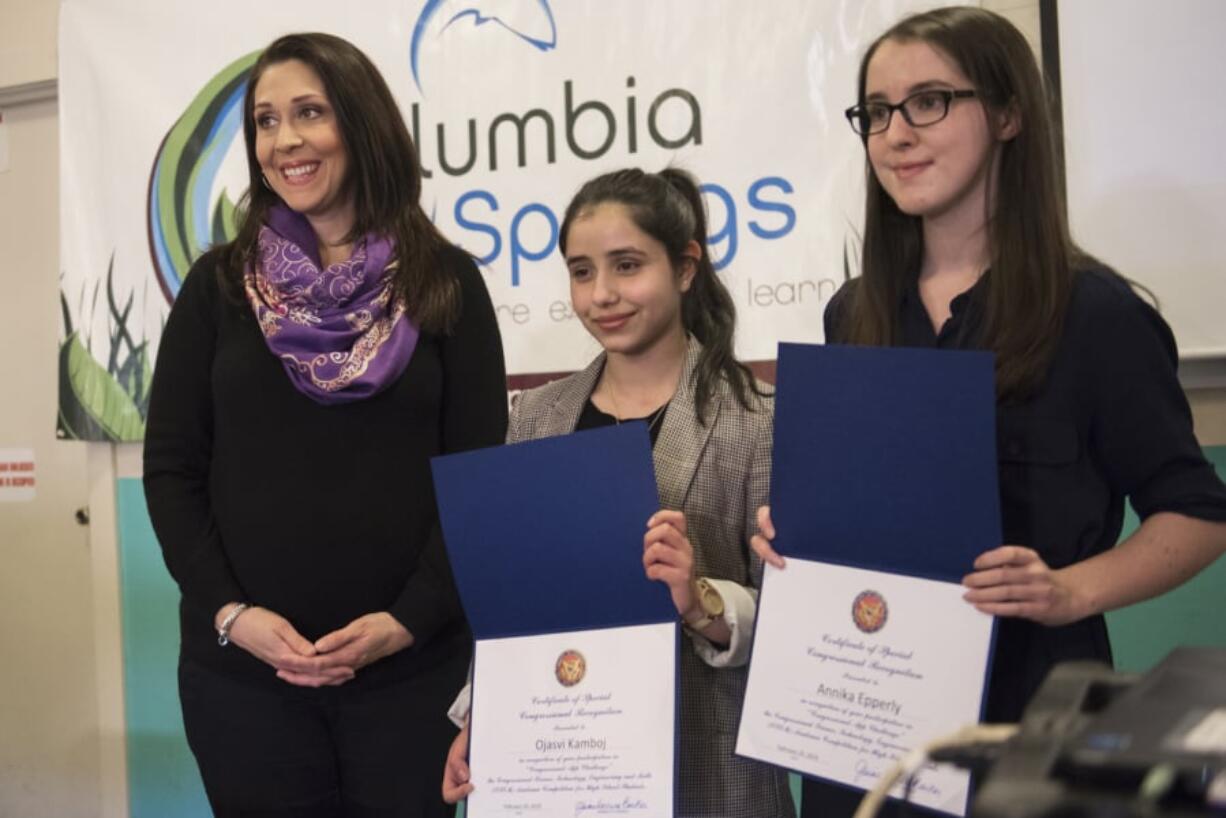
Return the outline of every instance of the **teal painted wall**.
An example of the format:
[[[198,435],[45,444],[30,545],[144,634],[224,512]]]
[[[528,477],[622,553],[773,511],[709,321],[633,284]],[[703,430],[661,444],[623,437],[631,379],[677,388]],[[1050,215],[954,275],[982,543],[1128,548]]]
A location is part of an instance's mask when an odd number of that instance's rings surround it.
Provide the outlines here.
[[[139,479],[118,480],[118,500],[129,781],[132,818],[207,818],[210,813],[193,759],[183,737],[176,678],[178,646],[178,591],[166,570],[149,522]],[[1174,647],[1180,644],[1226,646],[1226,629],[1220,628],[1220,589],[1226,586],[1226,560],[1220,560],[1191,582],[1164,597],[1108,615],[1117,666],[1123,670],[1145,671]],[[1226,446],[1205,449],[1220,475],[1226,478]],[[1136,527],[1136,518],[1130,511],[1125,524],[1125,536]],[[793,776],[794,793],[799,801],[798,783]]]
[[[1226,630],[1221,625],[1222,620],[1221,589],[1226,588],[1226,559],[1220,559],[1191,581],[1164,596],[1117,611],[1107,616],[1116,667],[1121,670],[1143,671],[1151,667],[1177,645],[1212,646],[1226,646]],[[1214,464],[1218,474],[1226,481],[1226,446],[1205,448],[1205,454]],[[1136,528],[1137,519],[1129,508],[1125,526],[1125,536]]]
[[[178,607],[179,592],[166,569],[148,517],[141,480],[120,479],[117,488],[125,690],[127,754],[131,818],[209,818],[211,814],[193,758],[184,738],[177,688],[176,672],[179,648]]]

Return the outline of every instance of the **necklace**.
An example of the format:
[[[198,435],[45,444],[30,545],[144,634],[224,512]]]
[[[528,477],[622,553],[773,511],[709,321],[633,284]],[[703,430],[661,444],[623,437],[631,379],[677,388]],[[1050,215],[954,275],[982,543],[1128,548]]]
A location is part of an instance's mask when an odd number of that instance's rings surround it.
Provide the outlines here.
[[[662,418],[668,406],[671,402],[671,398],[643,419],[648,421],[648,433],[652,432]],[[613,406],[615,423],[619,425],[623,422],[623,417],[612,390],[608,390],[607,394]]]
[[[653,414],[648,425],[648,432],[651,433],[662,418],[672,399],[659,407]]]

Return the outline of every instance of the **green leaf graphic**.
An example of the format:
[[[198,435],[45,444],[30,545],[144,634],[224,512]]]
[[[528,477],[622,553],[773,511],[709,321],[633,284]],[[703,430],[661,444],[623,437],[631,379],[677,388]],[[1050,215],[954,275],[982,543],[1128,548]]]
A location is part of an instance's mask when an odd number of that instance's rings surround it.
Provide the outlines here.
[[[143,439],[145,424],[135,403],[117,382],[91,355],[74,332],[62,343],[59,357],[60,395],[59,426],[68,438],[122,442],[138,441]]]
[[[220,194],[215,205],[212,222],[213,232],[213,241],[214,245],[223,244],[231,240],[236,236],[238,231],[236,207],[229,197],[227,192],[224,188]]]
[[[118,384],[132,400],[142,418],[146,416],[147,412],[152,374],[152,369],[147,342],[143,342],[136,346],[114,373],[114,377]]]

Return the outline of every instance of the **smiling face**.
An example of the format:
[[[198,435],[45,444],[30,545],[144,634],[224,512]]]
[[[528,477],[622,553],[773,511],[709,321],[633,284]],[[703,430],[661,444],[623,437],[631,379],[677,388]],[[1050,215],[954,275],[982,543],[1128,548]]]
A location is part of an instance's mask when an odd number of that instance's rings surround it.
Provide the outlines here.
[[[307,216],[319,234],[322,223],[330,224],[329,233],[346,233],[353,221],[352,199],[347,187],[348,157],[340,132],[335,111],[316,72],[300,60],[292,59],[270,65],[259,78],[254,93],[255,152],[265,178],[273,190],[290,208]]]
[[[636,355],[651,351],[664,339],[684,336],[681,313],[681,295],[689,289],[696,267],[690,259],[698,259],[699,249],[692,241],[681,271],[675,268],[664,245],[636,225],[628,208],[621,204],[603,203],[581,213],[571,221],[566,239],[566,255],[573,308],[588,331],[609,354]]]
[[[867,137],[868,156],[878,181],[903,213],[933,219],[952,215],[982,221],[986,213],[989,183],[996,168],[997,143],[1013,136],[1010,123],[1003,123],[994,133],[982,103],[976,98],[952,100],[946,117],[937,123],[919,128],[909,125],[899,111],[894,112],[887,130]],[[975,87],[947,54],[922,41],[884,40],[876,50],[869,63],[865,80],[865,101],[896,104],[917,91],[928,89],[964,90]]]

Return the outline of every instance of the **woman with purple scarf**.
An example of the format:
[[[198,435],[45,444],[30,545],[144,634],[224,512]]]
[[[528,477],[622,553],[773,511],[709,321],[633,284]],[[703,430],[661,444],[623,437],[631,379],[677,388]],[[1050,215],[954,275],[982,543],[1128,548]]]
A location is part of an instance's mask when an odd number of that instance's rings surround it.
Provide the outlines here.
[[[187,276],[162,334],[148,417],[144,466],[147,505],[169,569],[182,591],[179,684],[186,732],[214,812],[220,816],[446,816],[437,785],[454,729],[443,714],[466,672],[470,641],[441,540],[429,466],[433,455],[502,443],[506,425],[505,375],[496,315],[471,257],[445,242],[420,207],[421,174],[416,152],[388,87],[371,62],[350,43],[325,34],[280,37],[262,54],[250,73],[243,114],[250,183],[236,240],[204,253]]]

